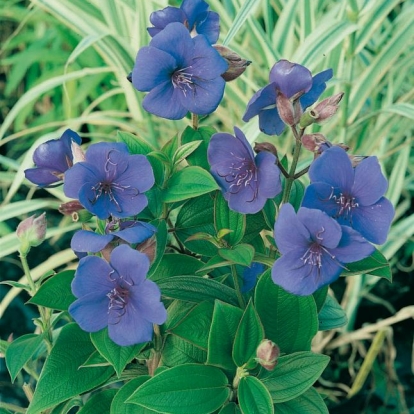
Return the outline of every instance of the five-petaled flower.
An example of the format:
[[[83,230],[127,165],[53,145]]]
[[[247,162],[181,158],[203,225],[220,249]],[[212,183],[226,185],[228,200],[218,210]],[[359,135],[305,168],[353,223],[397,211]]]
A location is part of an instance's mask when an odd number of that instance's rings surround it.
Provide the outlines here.
[[[235,127],[235,136],[228,133],[217,133],[212,136],[208,148],[208,158],[211,168],[211,173],[221,188],[224,196],[232,210],[242,213],[256,213],[262,209],[267,200],[275,197],[281,190],[280,171],[276,164],[276,156],[264,150],[255,156],[249,143],[241,130]]]
[[[261,131],[268,135],[279,135],[283,132],[285,125],[280,116],[276,107],[276,103],[278,94],[282,94],[287,98],[293,101],[299,100],[301,109],[303,110],[315,103],[326,87],[326,82],[332,77],[333,73],[331,69],[326,70],[312,77],[311,72],[304,66],[284,60],[280,60],[272,67],[269,77],[269,84],[255,93],[248,103],[243,119],[246,122],[258,114],[259,118],[259,127]]]
[[[292,205],[284,204],[281,208],[275,224],[274,233],[276,244],[282,256],[275,261],[272,270],[272,278],[275,283],[287,291],[297,295],[310,295],[318,289],[335,281],[346,267],[344,264],[354,262],[367,257],[376,249],[357,232],[348,226],[342,226],[322,211],[301,207],[296,215]]]
[[[340,224],[352,227],[368,240],[377,244],[385,243],[394,214],[394,210],[390,201],[383,196],[387,189],[387,181],[382,172],[377,158],[373,156],[365,158],[353,168],[351,160],[344,149],[335,146],[324,151],[312,164],[309,171],[311,183],[307,188],[301,206],[323,210],[330,216],[336,219]]]
[[[125,143],[97,143],[90,146],[86,152],[86,158],[84,162],[77,163],[65,173],[64,190],[66,196],[77,199],[86,209],[101,219],[105,219],[110,216],[120,218],[124,218],[138,214],[147,206],[148,200],[144,192],[150,189],[154,183],[154,177],[151,165],[144,155],[130,155]]]
[[[125,346],[146,342],[152,340],[153,324],[161,324],[165,322],[167,315],[165,307],[160,300],[161,294],[157,285],[146,277],[150,264],[147,256],[125,245],[121,245],[113,249],[109,263],[97,256],[88,256],[80,260],[72,285],[72,291],[77,300],[70,305],[69,312],[82,329],[88,332],[96,332],[108,326],[109,337],[118,345]]]
[[[225,82],[221,75],[228,69],[228,64],[210,44],[202,34],[192,38],[185,26],[180,23],[171,23],[153,38],[148,46],[141,48],[138,52],[132,74],[132,82],[135,88],[140,91],[149,92],[143,100],[142,104],[145,110],[160,117],[174,120],[183,118],[189,111],[198,115],[207,115],[215,110],[223,97]]]
[[[209,10],[209,5],[203,0],[183,0],[180,8],[169,6],[161,10],[151,13],[150,17],[150,21],[154,26],[147,29],[151,37],[153,37],[161,31],[169,24],[175,22],[182,23],[189,31],[193,35],[201,34],[205,36],[211,44],[217,43],[220,29],[218,13]]]
[[[81,145],[81,137],[76,133],[68,128],[59,139],[50,140],[40,145],[35,149],[33,156],[33,160],[36,167],[24,170],[25,175],[28,180],[41,187],[47,187],[62,181],[64,174],[73,164],[74,156],[73,152],[75,147]]]

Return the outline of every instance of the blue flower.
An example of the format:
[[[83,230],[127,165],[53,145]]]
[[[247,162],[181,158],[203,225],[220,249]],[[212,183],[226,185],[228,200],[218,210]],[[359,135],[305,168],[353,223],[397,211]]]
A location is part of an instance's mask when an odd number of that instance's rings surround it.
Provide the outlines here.
[[[276,157],[268,151],[262,151],[255,156],[249,143],[241,130],[235,127],[235,136],[227,133],[217,133],[212,136],[208,148],[208,158],[211,168],[211,173],[221,188],[230,208],[236,212],[254,214],[261,210],[268,199],[273,198],[281,191],[280,171],[276,164]]]
[[[299,99],[302,110],[304,110],[315,102],[326,88],[326,82],[332,77],[333,73],[331,69],[326,70],[312,77],[311,72],[304,66],[284,60],[279,60],[273,67],[270,72],[268,85],[256,92],[249,102],[245,113],[242,119],[246,122],[258,114],[259,118],[259,127],[261,131],[268,135],[280,135],[286,126],[280,117],[276,107],[276,102],[278,93],[282,94],[293,101]]]
[[[249,292],[252,288],[253,289],[256,284],[257,279],[259,275],[260,275],[264,272],[265,268],[265,267],[262,263],[254,262],[248,267],[245,267],[243,271],[242,277],[243,279],[243,285],[241,291],[243,293]]]
[[[309,171],[311,183],[306,190],[302,204],[305,207],[323,210],[330,216],[336,219],[340,224],[352,227],[368,240],[377,244],[385,243],[395,211],[390,201],[384,197],[388,185],[376,157],[367,157],[357,164],[354,169],[346,151],[339,147],[333,147],[324,151],[312,164]]]
[[[90,146],[86,152],[86,158],[84,162],[77,163],[65,173],[64,190],[66,196],[77,199],[86,209],[101,219],[105,219],[110,216],[120,218],[124,218],[138,214],[147,206],[148,200],[144,192],[150,189],[154,183],[154,177],[151,165],[144,155],[130,155],[124,143],[98,143]]]
[[[64,174],[73,164],[73,145],[81,145],[81,138],[77,133],[69,129],[67,129],[59,139],[50,140],[42,144],[34,151],[33,160],[36,167],[24,170],[25,175],[28,180],[41,187],[47,187],[62,181]]]
[[[207,115],[215,110],[223,97],[225,82],[221,75],[228,69],[228,64],[210,44],[202,34],[192,38],[185,26],[180,23],[171,23],[152,39],[149,46],[141,48],[138,52],[132,75],[132,83],[137,90],[149,92],[143,100],[142,104],[145,110],[160,117],[174,120],[183,118],[189,112],[200,115]]]
[[[205,35],[211,45],[217,42],[219,35],[220,28],[219,23],[219,15],[216,13],[208,10],[209,6],[204,0],[184,0],[179,8],[170,6],[158,11],[154,12],[150,15],[150,20],[154,27],[151,27],[147,29],[152,38],[165,28],[169,23],[178,22],[184,24],[191,34],[200,34]]]
[[[281,208],[275,224],[274,235],[277,246],[282,256],[276,260],[272,269],[272,278],[275,283],[287,291],[299,295],[310,295],[318,289],[335,281],[346,267],[344,264],[354,262],[367,257],[375,251],[374,247],[363,238],[359,233],[347,226],[340,226],[337,222],[322,211],[301,207],[296,215],[293,206],[285,203]]]
[[[125,245],[121,245],[114,249],[109,263],[97,256],[88,256],[80,260],[72,285],[72,291],[77,300],[70,305],[69,312],[82,329],[88,332],[96,332],[108,326],[109,337],[118,345],[125,346],[146,342],[152,340],[153,324],[161,324],[165,322],[167,315],[165,307],[160,300],[161,294],[157,285],[146,278],[150,263],[147,256]]]
[[[119,230],[111,231],[112,223],[109,224],[106,229],[106,234],[99,234],[92,231],[82,230],[77,231],[72,238],[71,243],[71,248],[78,253],[86,253],[90,252],[95,253],[102,251],[110,242],[122,240],[130,244],[141,243],[153,236],[158,231],[153,225],[144,222],[127,220],[129,221],[121,221],[119,224]]]

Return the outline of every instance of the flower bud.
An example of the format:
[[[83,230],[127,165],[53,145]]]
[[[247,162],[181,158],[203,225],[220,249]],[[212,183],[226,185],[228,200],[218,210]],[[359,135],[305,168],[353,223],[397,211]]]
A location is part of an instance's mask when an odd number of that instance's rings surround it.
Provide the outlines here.
[[[317,123],[322,122],[332,117],[337,111],[340,105],[338,105],[342,98],[345,93],[341,92],[328,98],[317,104],[315,108],[309,112],[311,113]]]
[[[327,146],[329,147],[333,145],[326,139],[326,137],[322,134],[318,133],[315,133],[311,134],[304,134],[301,139],[303,147],[310,151],[316,153],[320,153],[323,146]]]
[[[276,104],[277,109],[280,117],[285,124],[291,126],[295,124],[295,112],[293,104],[290,99],[287,98],[284,94],[279,92],[277,95]]]
[[[42,213],[39,217],[35,218],[35,215],[31,216],[20,222],[17,228],[16,233],[20,241],[20,249],[21,253],[25,255],[29,252],[31,247],[35,247],[39,245],[44,241],[46,234],[47,225],[46,220],[46,213]]]
[[[272,371],[275,367],[277,363],[277,360],[280,354],[280,349],[275,343],[268,339],[264,339],[259,345],[256,351],[256,361],[264,368],[269,371]]]
[[[78,200],[74,200],[61,204],[58,209],[61,214],[66,215],[72,215],[72,214],[84,209],[84,208]]]
[[[271,143],[267,142],[263,142],[261,143],[255,143],[254,147],[254,151],[258,154],[259,152],[266,151],[271,153],[277,157],[278,156],[276,147]]]
[[[228,82],[237,78],[242,74],[243,74],[246,69],[252,62],[244,59],[243,59],[236,53],[230,49],[224,46],[220,45],[212,45],[217,51],[225,60],[228,64],[228,68],[226,72],[221,75],[224,80]]]

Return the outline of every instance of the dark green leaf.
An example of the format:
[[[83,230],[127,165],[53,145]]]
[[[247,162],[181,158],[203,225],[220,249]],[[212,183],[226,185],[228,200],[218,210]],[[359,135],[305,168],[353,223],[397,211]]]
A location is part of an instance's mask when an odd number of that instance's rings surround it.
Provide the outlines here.
[[[345,312],[336,300],[331,295],[327,295],[326,300],[323,306],[318,315],[319,325],[319,330],[323,331],[327,330],[334,329],[344,326],[347,322],[347,317]]]
[[[91,334],[91,340],[97,350],[114,368],[119,378],[126,365],[146,346],[146,343],[138,344],[130,346],[119,346],[110,339],[108,335],[108,329],[106,328]]]
[[[234,402],[229,402],[231,403],[226,404],[219,412],[218,414],[241,414],[241,412],[239,408]]]
[[[164,254],[158,266],[157,270],[153,274],[151,278],[154,281],[174,276],[185,275],[193,275],[205,264],[197,259],[191,256],[182,254],[171,253],[169,254]]]
[[[227,229],[231,232],[222,238],[231,246],[236,246],[241,240],[243,238],[246,226],[246,216],[229,209],[227,202],[222,195],[221,192],[217,192],[215,200],[214,216],[214,220],[217,233],[221,230]]]
[[[265,338],[263,326],[257,313],[253,305],[252,301],[250,301],[245,310],[237,330],[233,346],[233,358],[234,362],[239,368],[256,356],[256,350],[261,341]]]
[[[125,402],[136,390],[140,386],[149,379],[152,377],[145,375],[131,380],[119,389],[117,393],[113,399],[110,409],[110,414],[149,414],[156,413],[152,410],[150,410],[140,406],[135,405],[137,404],[125,403]]]
[[[270,393],[274,403],[278,403],[288,401],[293,399],[304,393],[320,376],[326,367],[329,361],[329,356],[304,351],[291,354],[280,357],[276,366],[273,371],[262,372],[260,377],[262,382],[266,386]]]
[[[32,357],[40,347],[43,341],[43,336],[34,334],[28,334],[20,337],[14,340],[8,347],[5,353],[6,366],[7,366],[12,382],[13,382],[20,371],[24,366]]]
[[[312,295],[315,301],[317,307],[317,311],[318,313],[324,304],[328,293],[328,286],[326,286],[319,289],[315,292]]]
[[[193,344],[207,351],[208,339],[213,311],[213,306],[211,302],[202,302],[192,309],[171,331],[172,333]]]
[[[79,368],[94,351],[94,347],[89,338],[89,334],[81,330],[77,324],[71,323],[63,327],[49,356],[44,365],[32,400],[26,414],[37,414],[74,396],[92,389],[106,381],[114,372],[112,367]]]
[[[202,142],[198,147],[187,159],[190,165],[193,165],[201,167],[209,171],[210,167],[207,157],[207,150],[211,137],[216,131],[214,128],[206,126],[199,127],[197,130],[195,130],[188,126],[183,132],[181,137],[181,141],[183,144],[195,141],[201,140]]]
[[[158,266],[162,259],[164,254],[168,236],[168,231],[166,223],[164,220],[158,222],[154,222],[150,223],[157,227],[156,240],[156,245],[155,258],[152,264],[148,274],[148,278],[152,278],[152,276],[156,273]]]
[[[239,308],[216,300],[215,303],[212,321],[208,343],[208,348],[207,363],[221,367],[226,370],[235,372],[236,368],[232,355],[233,351],[233,344],[236,332],[244,312]]]
[[[210,173],[199,167],[191,166],[183,169],[173,174],[168,182],[168,186],[163,195],[163,202],[170,203],[190,199],[210,192],[218,189],[218,185]]]
[[[238,391],[238,395],[239,403],[242,413],[255,414],[274,414],[274,409],[272,399],[269,392],[260,380],[252,376],[247,376],[240,380]]]
[[[163,295],[170,298],[178,299],[193,302],[201,302],[207,300],[213,302],[217,299],[227,303],[234,304],[238,303],[237,297],[234,289],[224,285],[212,279],[204,278],[196,276],[176,276],[158,281],[158,285]]]
[[[251,245],[245,244],[238,244],[231,249],[221,248],[218,252],[221,257],[228,261],[245,266],[250,266],[253,259],[255,253],[254,249]]]
[[[112,401],[117,391],[116,389],[106,389],[92,396],[78,412],[78,414],[86,414],[109,413]]]
[[[218,409],[226,402],[230,395],[230,391],[227,378],[223,372],[218,368],[211,366],[192,364],[185,364],[165,370],[151,378],[138,388],[136,392],[126,401],[128,401],[159,412],[175,414],[209,414]]]
[[[274,283],[271,278],[270,269],[260,277],[256,287],[255,294],[255,301],[256,309],[258,313],[265,330],[265,337],[273,341],[279,346],[282,353],[289,353],[306,350],[310,350],[312,338],[316,335],[318,327],[317,315],[315,302],[312,296],[295,296],[285,291]]]
[[[210,194],[208,194],[188,201],[182,206],[178,214],[175,227],[175,232],[179,240],[191,251],[207,256],[214,256],[217,252],[217,247],[206,241],[203,240],[185,241],[194,234],[202,232],[210,234],[215,237],[216,233],[214,226],[214,204],[213,199]]]
[[[162,364],[168,367],[176,366],[188,363],[198,363],[203,364],[206,360],[206,351],[179,337],[174,335],[168,335],[166,339],[162,354]]]
[[[377,249],[371,256],[360,261],[346,264],[346,270],[342,272],[341,276],[350,276],[354,275],[367,274],[381,277],[385,278],[391,282],[392,280],[392,275],[389,263],[383,254]]]
[[[286,402],[282,403],[275,404],[275,412],[279,414],[303,414],[307,413],[316,414],[330,414],[323,399],[319,394],[314,388],[310,388],[299,396]]]
[[[68,309],[69,305],[75,301],[76,297],[72,294],[71,287],[72,280],[73,280],[75,271],[71,270],[66,270],[55,275],[48,279],[28,302],[38,305],[58,310],[64,311]]]

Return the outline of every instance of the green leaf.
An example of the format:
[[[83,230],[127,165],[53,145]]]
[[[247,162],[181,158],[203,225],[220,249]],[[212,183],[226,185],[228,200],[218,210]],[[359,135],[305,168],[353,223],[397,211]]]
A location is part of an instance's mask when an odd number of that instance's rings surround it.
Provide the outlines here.
[[[178,238],[190,251],[207,256],[214,256],[217,252],[217,248],[209,242],[203,240],[185,241],[190,237],[197,233],[208,233],[215,237],[216,233],[214,226],[214,218],[213,214],[214,208],[213,199],[210,194],[208,194],[188,201],[182,206],[178,214],[175,227],[175,233]]]
[[[160,280],[157,284],[161,290],[163,296],[193,302],[201,302],[207,300],[212,302],[216,299],[221,300],[224,302],[236,305],[238,302],[235,290],[212,279],[204,278],[196,276],[175,276],[170,278]]]
[[[346,270],[341,273],[341,276],[350,276],[354,275],[367,274],[381,277],[385,278],[391,282],[392,280],[392,275],[389,263],[385,257],[380,251],[376,249],[374,253],[369,257],[357,262],[351,263],[346,264]]]
[[[151,152],[156,150],[147,141],[140,137],[128,132],[121,131],[117,131],[117,137],[118,141],[123,142],[127,145],[128,149],[131,154],[141,154],[146,155]]]
[[[213,312],[213,306],[211,302],[202,302],[196,306],[182,319],[178,325],[171,329],[172,333],[193,344],[207,351],[208,343],[208,338]]]
[[[116,389],[106,389],[92,396],[78,412],[78,414],[91,414],[104,413],[108,413],[110,409],[112,401],[117,391]]]
[[[179,147],[176,151],[173,157],[173,165],[177,165],[186,158],[197,149],[202,142],[203,141],[200,140],[196,141],[190,142]]]
[[[239,408],[234,402],[231,402],[222,407],[218,414],[241,414],[241,412]]]
[[[112,402],[110,409],[110,414],[149,414],[154,413],[154,411],[134,404],[129,404],[124,402],[136,391],[136,389],[149,379],[152,378],[147,375],[143,375],[131,380],[119,389]]]
[[[223,372],[218,368],[212,366],[192,364],[187,364],[178,366],[165,370],[151,378],[138,388],[138,390],[126,401],[128,401],[159,412],[175,414],[209,414],[218,409],[226,402],[230,395],[230,391],[227,378]]]
[[[233,354],[232,354],[234,362],[239,368],[256,356],[256,350],[261,341],[265,338],[265,335],[263,327],[259,317],[253,305],[252,301],[250,301],[245,310],[236,333],[233,346]]]
[[[202,364],[205,363],[207,355],[206,356],[206,351],[179,337],[174,335],[168,335],[165,342],[162,354],[162,359],[161,361],[163,365],[169,367],[181,365],[189,363],[198,363]]]
[[[210,192],[218,189],[218,186],[216,182],[209,172],[199,167],[193,166],[189,166],[173,174],[168,182],[168,186],[163,195],[163,202],[170,203],[190,199]]]
[[[328,292],[328,286],[326,286],[319,289],[315,292],[312,295],[315,301],[317,308],[317,312],[319,312],[325,303]]]
[[[347,322],[347,317],[345,312],[336,300],[331,295],[327,295],[326,300],[323,306],[318,314],[319,326],[319,330],[322,331],[338,328],[344,326]]]
[[[276,343],[279,347],[282,353],[289,353],[306,350],[310,350],[312,338],[316,335],[318,327],[317,315],[315,302],[312,296],[295,296],[285,291],[280,287],[274,284],[271,278],[270,269],[260,277],[256,287],[255,294],[255,306],[265,330],[265,337]]]
[[[272,414],[275,412],[270,394],[268,390],[258,378],[251,376],[247,376],[240,380],[238,391],[238,395],[239,403],[242,413],[251,414]]]
[[[203,262],[191,256],[183,254],[173,253],[166,253],[162,258],[160,262],[156,271],[152,275],[151,279],[154,281],[174,276],[187,275],[194,275],[197,271],[201,269],[204,264]]]
[[[156,243],[155,258],[152,264],[148,274],[148,278],[152,279],[152,276],[157,272],[158,266],[162,259],[165,251],[167,242],[168,234],[167,224],[164,220],[160,220],[158,223],[155,221],[151,223],[157,227],[156,239]]]
[[[161,151],[166,155],[168,159],[172,161],[174,155],[178,149],[179,148],[179,144],[178,135],[174,135],[174,137],[172,138],[163,146]]]
[[[218,250],[219,255],[226,260],[231,262],[245,266],[250,266],[253,259],[255,253],[254,249],[251,245],[245,244],[239,244],[230,249],[223,248]]]
[[[269,391],[274,403],[278,403],[288,401],[299,396],[312,386],[312,385],[320,376],[326,367],[329,361],[329,357],[325,355],[317,354],[305,351],[295,353],[280,357],[278,363],[273,371],[261,371],[260,379]]]
[[[282,403],[275,404],[275,411],[279,414],[302,414],[306,413],[313,414],[330,414],[323,399],[319,394],[314,388],[310,388],[299,396],[286,402]]]
[[[75,272],[74,270],[65,270],[49,278],[46,282],[42,284],[40,288],[32,298],[27,302],[37,305],[63,311],[67,311],[70,304],[76,300],[76,297],[72,294],[71,285]]]
[[[226,370],[235,372],[236,368],[232,355],[233,351],[233,344],[238,326],[243,315],[243,311],[239,308],[216,300],[215,302],[211,326],[209,335],[208,344],[207,363],[221,367]]]
[[[92,342],[98,351],[114,368],[119,378],[126,365],[147,345],[143,343],[130,346],[119,346],[109,338],[107,328],[90,334]]]
[[[20,371],[24,366],[32,357],[40,347],[43,341],[43,335],[29,334],[20,337],[14,340],[8,347],[5,353],[5,357],[6,365],[10,374],[11,379],[13,384],[16,377]]]
[[[194,152],[187,157],[187,160],[190,165],[198,166],[203,168],[208,171],[210,168],[207,157],[207,150],[211,137],[216,131],[214,128],[206,126],[199,127],[196,131],[189,126],[187,126],[183,132],[181,137],[181,141],[184,145],[193,141],[201,141],[200,145],[197,148]]]
[[[32,400],[26,414],[37,414],[76,395],[93,389],[106,381],[114,372],[112,367],[79,368],[94,351],[94,347],[89,338],[89,334],[83,331],[74,322],[64,326],[61,331],[51,352],[44,365]]]
[[[222,238],[231,246],[236,246],[243,238],[246,226],[246,216],[242,214],[236,212],[230,209],[227,202],[222,195],[220,191],[216,195],[214,209],[214,220],[217,233],[224,229],[230,230],[230,232]]]
[[[218,268],[228,266],[230,266],[233,262],[222,258],[222,257],[218,255],[213,257],[196,273],[199,274],[204,274],[208,273],[212,270]]]

